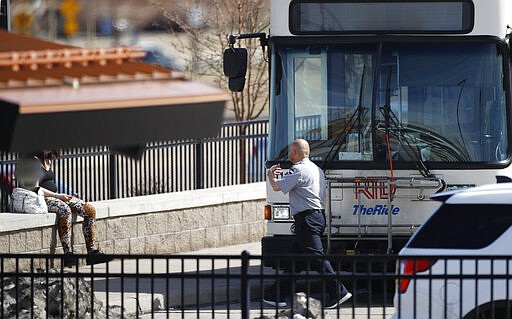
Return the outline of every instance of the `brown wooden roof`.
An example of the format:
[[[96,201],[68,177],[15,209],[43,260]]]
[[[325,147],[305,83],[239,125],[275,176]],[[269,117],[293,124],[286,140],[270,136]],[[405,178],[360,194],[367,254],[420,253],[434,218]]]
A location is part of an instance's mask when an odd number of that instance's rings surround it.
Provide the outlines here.
[[[64,112],[87,111],[114,109],[143,108],[164,105],[168,106],[212,102],[222,102],[227,100],[228,96],[225,91],[200,82],[190,81],[176,81],[165,80],[161,81],[135,81],[120,83],[112,83],[104,85],[85,85],[76,90],[72,86],[30,88],[7,90],[0,90],[0,101],[4,101],[18,106],[18,114],[34,114]]]
[[[63,45],[12,33],[0,31],[0,89],[5,88],[41,87],[49,86],[76,85],[95,83],[158,79],[183,79],[182,75],[171,70],[156,65],[139,62],[133,59],[145,56],[145,52],[136,47],[120,47],[104,49],[83,49],[71,46]]]
[[[77,48],[73,46],[64,45],[53,42],[43,40],[23,35],[11,33],[0,29],[0,52],[20,51],[35,50],[57,49],[70,48]]]
[[[19,114],[75,111],[143,107],[158,105],[171,105],[213,101],[226,101],[228,97],[226,91],[198,82],[185,80],[182,74],[163,67],[134,60],[134,58],[146,54],[137,48],[81,49],[76,47],[54,43],[22,35],[0,31],[0,99],[18,106]]]

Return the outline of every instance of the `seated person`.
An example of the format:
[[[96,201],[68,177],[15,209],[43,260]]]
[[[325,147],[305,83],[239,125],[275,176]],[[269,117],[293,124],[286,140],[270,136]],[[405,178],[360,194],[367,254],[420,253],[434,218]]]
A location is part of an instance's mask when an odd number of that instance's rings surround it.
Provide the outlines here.
[[[64,253],[65,254],[64,263],[66,267],[71,267],[75,265],[76,259],[72,257],[71,237],[72,221],[72,212],[83,217],[82,230],[86,245],[87,253],[86,262],[88,265],[107,262],[113,259],[105,255],[96,248],[95,239],[95,225],[96,213],[95,209],[92,205],[72,196],[61,193],[57,193],[57,187],[55,183],[55,175],[51,168],[52,162],[56,157],[58,153],[50,151],[44,151],[31,157],[22,159],[17,163],[22,165],[17,168],[16,173],[18,180],[21,175],[23,180],[20,184],[21,187],[32,190],[37,193],[41,193],[44,197],[48,212],[56,213],[58,218],[58,231]],[[34,185],[34,179],[38,182]],[[24,172],[25,168],[28,172]],[[32,175],[30,178],[26,177]]]

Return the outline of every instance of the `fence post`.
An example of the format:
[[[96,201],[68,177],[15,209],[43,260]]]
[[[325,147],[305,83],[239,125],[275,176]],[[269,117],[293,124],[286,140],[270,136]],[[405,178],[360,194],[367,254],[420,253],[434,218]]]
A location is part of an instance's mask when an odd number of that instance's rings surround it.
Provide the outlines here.
[[[109,151],[109,199],[116,199],[118,194],[117,193],[117,158],[115,153],[110,150]]]
[[[249,268],[250,254],[248,251],[244,250],[241,255],[241,289],[240,294],[241,294],[240,298],[241,304],[241,319],[249,319],[250,315],[250,297],[248,272]]]
[[[239,184],[245,184],[248,182],[247,179],[246,158],[247,153],[246,148],[247,141],[246,136],[246,128],[247,128],[246,124],[241,124],[240,127],[239,138],[240,136],[239,144],[240,142],[240,179]]]
[[[196,188],[194,189],[203,189],[204,187],[204,176],[205,176],[203,160],[203,141],[201,140],[197,140],[195,146],[196,156],[195,160],[196,164],[195,176],[196,182]]]

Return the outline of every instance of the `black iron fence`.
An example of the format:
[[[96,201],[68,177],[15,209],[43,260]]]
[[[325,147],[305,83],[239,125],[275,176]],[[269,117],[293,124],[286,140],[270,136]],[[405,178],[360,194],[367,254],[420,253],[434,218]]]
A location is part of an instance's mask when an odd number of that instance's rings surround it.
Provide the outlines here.
[[[264,170],[268,132],[268,120],[263,120],[222,124],[218,137],[196,140],[184,140],[161,143],[148,143],[140,160],[136,160],[114,153],[107,147],[97,147],[63,150],[63,156],[54,163],[59,191],[71,194],[76,194],[87,201],[94,201],[142,195],[182,191],[263,181],[265,177]],[[6,211],[10,191],[17,185],[13,175],[18,154],[0,153],[0,211]]]
[[[511,318],[511,257],[497,256],[399,256],[328,256],[337,272],[334,276],[308,271],[311,258],[303,256],[288,256],[277,261],[292,267],[286,272],[263,267],[263,257],[250,255],[245,252],[238,256],[200,255],[141,256],[131,255],[114,255],[115,259],[108,263],[89,266],[83,265],[85,255],[75,255],[81,263],[71,268],[62,268],[59,255],[0,255],[0,302],[2,306],[1,318],[253,318],[292,318],[295,313],[312,318]],[[335,309],[326,309],[321,301],[325,294],[325,280],[334,278],[340,280],[354,295]],[[288,279],[293,284],[282,307],[267,305],[263,300],[274,282],[282,282]],[[396,273],[395,264],[401,265]]]

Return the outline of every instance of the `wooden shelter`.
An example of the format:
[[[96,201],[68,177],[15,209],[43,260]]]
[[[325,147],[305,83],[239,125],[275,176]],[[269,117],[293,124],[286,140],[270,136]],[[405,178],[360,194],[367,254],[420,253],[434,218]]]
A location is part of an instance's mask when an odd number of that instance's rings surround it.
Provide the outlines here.
[[[200,82],[185,80],[181,74],[165,68],[134,60],[146,54],[137,47],[121,47],[106,49],[83,49],[41,40],[0,30],[0,151],[28,152],[46,149],[79,147],[95,145],[109,145],[119,149],[127,149],[143,145],[147,142],[165,141],[174,139],[197,138],[217,135],[222,120],[225,103],[229,97],[226,91]]]

